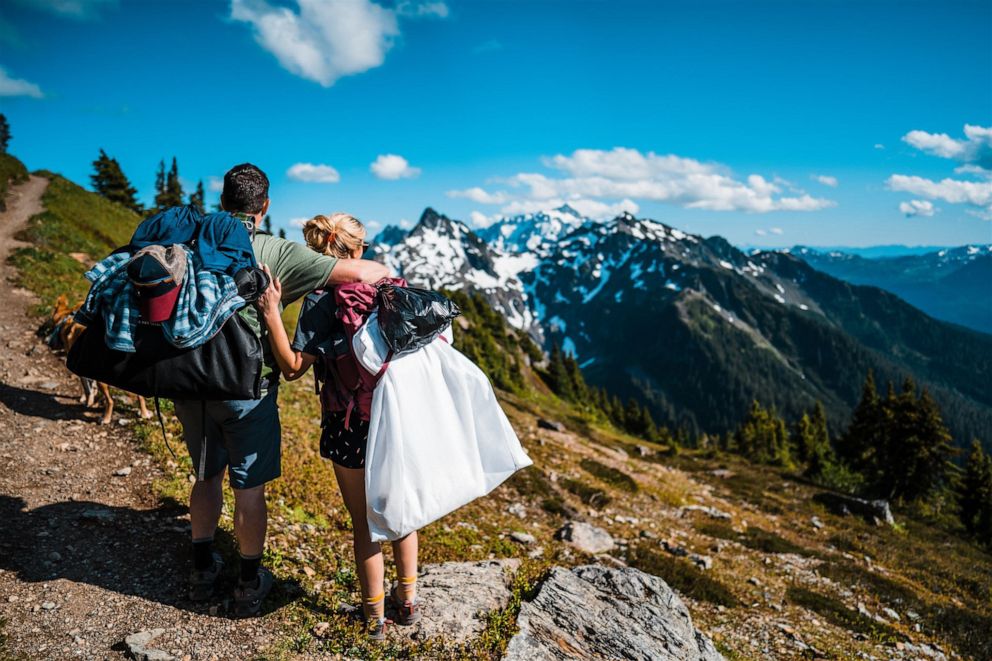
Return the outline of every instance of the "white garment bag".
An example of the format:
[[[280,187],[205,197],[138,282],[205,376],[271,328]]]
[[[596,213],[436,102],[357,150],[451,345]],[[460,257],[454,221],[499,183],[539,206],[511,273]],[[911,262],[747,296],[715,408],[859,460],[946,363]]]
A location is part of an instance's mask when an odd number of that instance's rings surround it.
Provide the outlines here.
[[[441,338],[417,351],[392,359],[374,391],[366,456],[365,481],[368,519],[372,541],[394,541],[436,520],[494,489],[518,470],[532,464],[502,410],[486,374],[450,344],[450,327]],[[380,331],[376,311],[353,338],[353,348],[360,363],[372,373],[377,373],[389,351]]]

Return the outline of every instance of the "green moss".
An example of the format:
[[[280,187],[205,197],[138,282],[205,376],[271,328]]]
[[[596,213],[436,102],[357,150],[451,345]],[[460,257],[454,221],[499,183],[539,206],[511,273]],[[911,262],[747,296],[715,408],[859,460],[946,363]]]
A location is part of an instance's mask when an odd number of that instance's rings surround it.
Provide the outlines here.
[[[790,586],[787,591],[786,596],[791,603],[816,613],[837,626],[866,635],[878,642],[889,642],[899,639],[898,632],[886,624],[876,621],[871,618],[849,608],[837,599],[815,592],[799,586]]]
[[[663,579],[673,588],[682,594],[693,599],[731,608],[739,606],[741,602],[726,585],[688,562],[665,553],[649,543],[641,543],[631,549],[627,559],[629,565]]]
[[[617,469],[611,467],[589,458],[583,458],[580,463],[582,468],[604,482],[624,491],[631,493],[636,493],[639,489],[637,482],[627,474]]]

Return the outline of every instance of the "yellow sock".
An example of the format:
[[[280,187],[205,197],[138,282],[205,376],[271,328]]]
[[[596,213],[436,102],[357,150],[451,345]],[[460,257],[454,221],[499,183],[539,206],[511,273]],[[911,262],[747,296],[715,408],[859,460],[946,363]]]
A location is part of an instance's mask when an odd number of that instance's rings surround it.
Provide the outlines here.
[[[366,618],[370,621],[381,619],[384,615],[384,592],[372,597],[368,597],[364,599],[364,610]]]
[[[398,588],[397,593],[399,597],[405,601],[413,601],[416,596],[416,587],[417,575],[408,577],[398,576]]]

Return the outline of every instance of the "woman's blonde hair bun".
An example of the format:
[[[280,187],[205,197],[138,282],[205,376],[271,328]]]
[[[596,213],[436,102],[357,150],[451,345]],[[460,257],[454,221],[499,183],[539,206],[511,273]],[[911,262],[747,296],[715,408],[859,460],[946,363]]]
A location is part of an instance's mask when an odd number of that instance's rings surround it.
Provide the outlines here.
[[[362,247],[367,232],[360,221],[347,213],[337,212],[329,215],[317,215],[303,224],[303,232],[307,245],[312,249],[320,253],[340,258],[350,258],[353,252]]]

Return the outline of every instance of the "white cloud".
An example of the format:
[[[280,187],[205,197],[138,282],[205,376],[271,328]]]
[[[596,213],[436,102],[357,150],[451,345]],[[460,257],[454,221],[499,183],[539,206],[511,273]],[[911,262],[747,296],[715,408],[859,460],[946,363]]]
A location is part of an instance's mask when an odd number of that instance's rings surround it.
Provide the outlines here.
[[[398,226],[403,229],[410,229],[414,224],[408,219],[399,219]]]
[[[400,16],[407,17],[419,17],[446,18],[450,12],[445,2],[437,1],[417,2],[409,0],[403,0],[396,5],[396,11]]]
[[[755,229],[754,233],[759,236],[765,236],[768,234],[767,230],[763,229]]]
[[[992,170],[992,127],[984,127],[966,124],[964,128],[965,139],[961,140],[953,138],[944,133],[935,134],[920,130],[912,130],[902,138],[905,142],[922,151],[943,158],[952,159],[964,164],[974,163],[984,169]]]
[[[222,177],[210,176],[207,181],[207,187],[209,191],[214,192],[223,192],[224,182]]]
[[[838,186],[839,182],[837,178],[833,176],[825,175],[815,175],[811,178],[823,185],[836,188]]]
[[[924,200],[912,200],[907,202],[901,202],[899,206],[899,211],[908,217],[919,216],[932,217],[935,212],[935,207],[931,202]]]
[[[287,176],[293,180],[311,183],[338,183],[340,180],[340,175],[336,169],[326,164],[298,163],[290,167],[287,172]]]
[[[503,213],[516,213],[550,208],[566,202],[579,209],[582,204],[596,217],[636,207],[636,200],[659,201],[687,208],[758,213],[783,210],[796,211],[812,211],[836,205],[832,200],[814,197],[797,190],[795,195],[783,195],[783,188],[792,186],[777,177],[769,180],[755,173],[739,181],[725,166],[673,155],[663,155],[626,148],[608,150],[579,149],[569,155],[556,155],[542,160],[556,174],[524,172],[496,181],[507,186],[506,190],[488,191],[479,187],[447,192],[450,197],[464,197],[481,204],[503,204]]]
[[[281,65],[293,74],[329,87],[342,77],[361,73],[380,66],[400,33],[398,18],[446,18],[449,12],[445,2],[421,2],[404,0],[391,9],[367,0],[295,0],[298,9],[272,4],[267,0],[231,0],[230,19],[251,24],[257,44],[275,56]]]
[[[13,78],[12,79],[3,67],[0,67],[0,97],[8,97],[25,96],[33,98],[43,98],[43,94],[39,86],[26,80]]]
[[[474,209],[470,214],[470,220],[473,226],[477,228],[483,228],[488,226],[494,222],[497,216],[488,216],[485,214]]]
[[[387,180],[395,180],[403,178],[416,178],[421,172],[420,168],[412,167],[404,157],[393,154],[378,155],[376,160],[370,165],[370,169],[377,178]]]
[[[763,228],[755,229],[754,233],[759,236],[763,236],[774,235],[780,236],[784,234],[784,230],[779,227],[772,227],[767,229]]]
[[[295,217],[287,221],[289,225],[294,227],[301,228],[312,218],[309,217]]]
[[[53,14],[62,17],[83,20],[97,18],[100,12],[105,8],[115,8],[119,5],[118,0],[18,0],[18,4]]]
[[[970,207],[964,212],[985,219],[992,219],[992,127],[964,124],[964,139],[957,139],[943,133],[936,134],[920,130],[912,130],[902,138],[906,143],[926,153],[955,161],[960,164],[953,170],[958,175],[973,176],[976,180],[945,178],[939,181],[914,175],[892,174],[885,183],[890,190],[905,192],[931,200],[939,200],[952,204],[962,204]],[[932,216],[936,209],[926,200],[913,200],[899,204],[900,211],[908,216],[920,215]]]
[[[451,190],[446,193],[447,196],[453,198],[465,198],[480,204],[503,204],[508,200],[507,195],[503,193],[490,193],[480,187],[473,187],[462,190]]]
[[[275,56],[282,66],[290,72],[328,88],[341,77],[360,73],[382,65],[399,31],[396,13],[367,0],[349,0],[345,2],[324,2],[320,0],[297,0],[298,13],[287,7],[270,5],[266,0],[231,0],[231,19],[252,24],[256,41]]]
[[[932,199],[937,199],[954,204],[964,203],[976,206],[985,206],[992,205],[992,181],[979,182],[959,180],[946,178],[938,182],[927,178],[896,174],[889,177],[886,183],[891,190],[907,192],[915,195]]]
[[[772,227],[770,230],[771,233],[775,235],[782,235],[784,234],[784,230],[782,228],[776,227]]]
[[[875,143],[874,145],[874,149],[879,150],[884,150],[885,148],[885,146],[883,144],[879,143]]]

